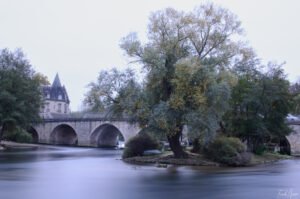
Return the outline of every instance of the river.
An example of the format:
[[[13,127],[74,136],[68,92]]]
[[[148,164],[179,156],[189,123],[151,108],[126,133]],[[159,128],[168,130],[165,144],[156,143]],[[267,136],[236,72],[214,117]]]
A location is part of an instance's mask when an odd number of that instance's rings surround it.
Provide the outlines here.
[[[127,164],[120,160],[122,151],[85,148],[54,147],[48,149],[29,151],[0,152],[0,199],[156,199],[187,199],[191,198],[202,199],[300,199],[300,159],[286,160],[271,164],[244,168],[209,168],[179,167],[171,166],[167,168],[157,168],[153,166],[139,166]]]

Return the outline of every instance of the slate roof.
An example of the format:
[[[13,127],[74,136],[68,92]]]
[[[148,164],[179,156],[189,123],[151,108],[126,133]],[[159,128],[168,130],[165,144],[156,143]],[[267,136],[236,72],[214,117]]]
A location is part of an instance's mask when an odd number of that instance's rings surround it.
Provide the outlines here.
[[[59,101],[65,102],[69,104],[70,102],[67,92],[64,86],[61,85],[60,79],[58,74],[56,74],[55,78],[51,86],[45,86],[43,87],[43,91],[44,99],[48,100]]]
[[[52,84],[52,87],[62,87],[58,73],[57,73],[54,80]]]

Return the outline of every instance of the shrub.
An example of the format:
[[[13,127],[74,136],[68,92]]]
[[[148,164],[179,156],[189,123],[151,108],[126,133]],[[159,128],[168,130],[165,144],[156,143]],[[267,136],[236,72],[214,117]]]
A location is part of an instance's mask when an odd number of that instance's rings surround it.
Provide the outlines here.
[[[17,127],[14,131],[10,132],[5,132],[4,136],[3,136],[5,140],[13,141],[18,142],[24,143],[28,143],[32,142],[32,136],[27,132],[22,129],[18,128]]]
[[[16,142],[25,143],[31,143],[32,141],[32,136],[27,132],[23,130],[20,130],[16,135]]]
[[[196,138],[196,140],[195,138],[192,142],[192,147],[191,152],[194,153],[202,153],[204,148],[203,144],[202,144],[201,140]]]
[[[257,155],[261,155],[266,151],[266,147],[264,145],[260,145],[256,147],[253,151],[253,153],[255,153]]]
[[[137,156],[142,156],[145,150],[156,149],[160,146],[159,145],[157,141],[148,135],[146,134],[140,135],[140,134],[132,138],[126,143],[124,151],[122,156],[123,158],[127,158]]]
[[[231,166],[242,166],[246,165],[250,162],[251,158],[251,154],[246,152],[246,147],[238,138],[230,137],[217,137],[213,142],[209,144],[205,151],[206,156],[211,159],[220,163],[225,164]]]

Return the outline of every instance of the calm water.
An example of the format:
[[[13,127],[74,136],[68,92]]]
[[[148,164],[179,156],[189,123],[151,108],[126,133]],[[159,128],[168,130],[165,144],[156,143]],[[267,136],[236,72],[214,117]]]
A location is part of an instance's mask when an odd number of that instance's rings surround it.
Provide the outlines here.
[[[292,160],[282,161],[275,164],[248,168],[240,168],[236,169],[224,168],[200,168],[180,167],[158,168],[150,166],[135,166],[124,163],[120,159],[122,151],[79,148],[70,148],[56,147],[58,148],[44,150],[23,152],[0,152],[0,199],[153,199],[157,198],[168,199],[185,198],[208,199],[285,199],[293,198],[294,199],[300,198],[300,160]]]

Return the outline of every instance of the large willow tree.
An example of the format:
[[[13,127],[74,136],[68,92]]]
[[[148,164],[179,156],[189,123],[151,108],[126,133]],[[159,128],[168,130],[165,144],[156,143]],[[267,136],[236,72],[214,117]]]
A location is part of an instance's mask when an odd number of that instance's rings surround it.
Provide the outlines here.
[[[91,84],[91,90],[87,97],[89,104],[97,106],[104,104],[115,113],[124,113],[134,121],[139,123],[141,127],[148,128],[152,131],[164,133],[176,158],[183,158],[187,157],[180,144],[180,137],[185,124],[189,127],[190,132],[204,135],[206,141],[210,140],[214,135],[223,114],[227,109],[231,86],[236,82],[234,77],[229,71],[233,66],[246,60],[248,51],[237,39],[241,32],[240,23],[233,14],[227,10],[211,4],[207,4],[196,8],[193,12],[183,13],[170,8],[155,12],[151,15],[148,27],[148,40],[143,44],[138,39],[135,33],[131,33],[121,40],[121,47],[132,60],[138,62],[146,71],[143,83],[138,84],[133,77],[126,72],[106,72],[105,82],[99,78],[97,83]],[[120,75],[125,78],[116,80]],[[99,103],[102,99],[106,103]],[[122,86],[111,86],[117,84]]]

